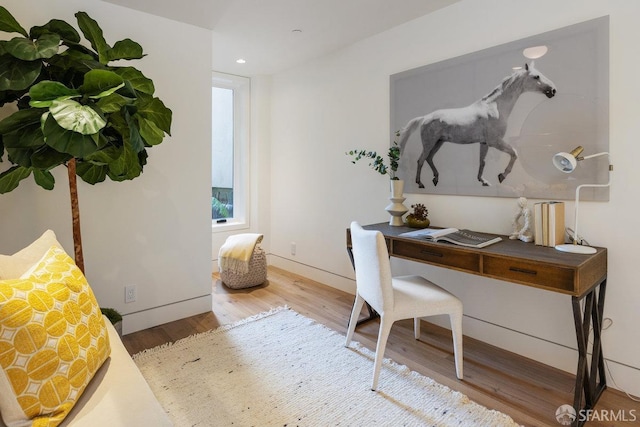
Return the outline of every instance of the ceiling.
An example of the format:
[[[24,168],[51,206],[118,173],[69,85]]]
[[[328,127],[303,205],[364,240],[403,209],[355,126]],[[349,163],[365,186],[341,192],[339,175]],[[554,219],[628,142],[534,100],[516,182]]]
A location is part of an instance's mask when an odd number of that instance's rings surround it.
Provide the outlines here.
[[[208,29],[213,31],[213,70],[248,76],[277,73],[314,58],[319,57],[363,39],[457,2],[458,0],[177,0],[102,0],[107,2]],[[238,58],[246,59],[246,64],[236,64]]]

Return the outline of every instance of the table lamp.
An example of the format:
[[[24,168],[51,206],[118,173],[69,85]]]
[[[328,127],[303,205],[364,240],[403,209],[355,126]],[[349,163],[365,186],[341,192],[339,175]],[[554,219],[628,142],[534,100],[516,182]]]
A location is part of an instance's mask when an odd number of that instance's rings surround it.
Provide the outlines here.
[[[578,244],[579,239],[578,230],[579,194],[582,187],[608,187],[610,184],[610,172],[607,184],[584,184],[580,185],[576,188],[575,205],[575,215],[573,235],[573,244],[568,244],[556,245],[555,249],[560,251],[567,252],[585,254],[591,254],[596,253],[596,249],[592,247]],[[607,151],[586,156],[580,156],[584,150],[582,146],[578,146],[569,153],[563,152],[558,153],[553,156],[553,163],[556,168],[565,173],[572,173],[576,168],[578,162],[584,160],[600,156],[607,155],[610,163],[610,155]],[[613,165],[609,164],[609,172],[613,170]]]

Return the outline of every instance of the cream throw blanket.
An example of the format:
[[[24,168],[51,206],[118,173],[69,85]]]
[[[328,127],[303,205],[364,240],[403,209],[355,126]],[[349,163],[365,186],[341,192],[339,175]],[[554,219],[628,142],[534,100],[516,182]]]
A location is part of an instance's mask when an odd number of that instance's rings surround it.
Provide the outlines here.
[[[228,237],[220,249],[218,261],[220,270],[227,270],[241,274],[246,274],[249,270],[249,262],[253,253],[255,246],[262,241],[264,235],[255,233],[245,233]]]

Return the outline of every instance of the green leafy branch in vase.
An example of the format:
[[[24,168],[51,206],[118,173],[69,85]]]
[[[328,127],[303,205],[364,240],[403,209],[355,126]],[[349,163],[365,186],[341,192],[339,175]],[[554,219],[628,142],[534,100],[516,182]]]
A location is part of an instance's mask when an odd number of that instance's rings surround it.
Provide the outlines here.
[[[350,150],[344,154],[353,156],[352,163],[355,164],[360,160],[364,158],[373,160],[369,164],[370,167],[382,175],[389,174],[391,180],[396,180],[400,179],[396,175],[399,164],[400,153],[400,149],[395,140],[387,152],[388,164],[386,163],[384,158],[375,151],[372,151],[360,149]],[[396,132],[396,136],[398,136],[400,132]]]

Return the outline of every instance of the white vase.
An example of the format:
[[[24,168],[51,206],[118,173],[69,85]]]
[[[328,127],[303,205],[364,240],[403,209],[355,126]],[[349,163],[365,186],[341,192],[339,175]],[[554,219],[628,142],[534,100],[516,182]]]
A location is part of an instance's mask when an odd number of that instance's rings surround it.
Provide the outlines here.
[[[402,217],[408,210],[402,203],[407,199],[403,196],[404,180],[390,180],[391,186],[391,195],[390,199],[391,203],[384,209],[391,215],[389,225],[394,226],[400,226],[404,225]]]

